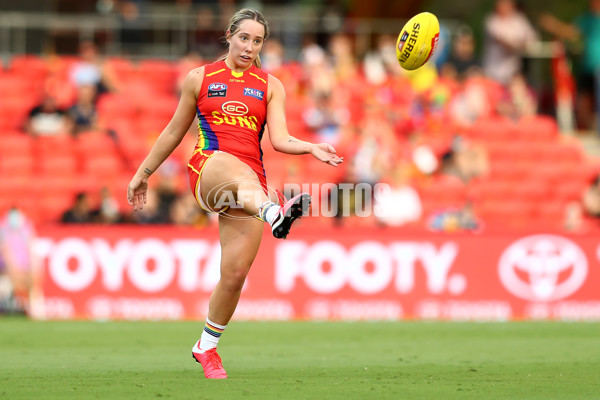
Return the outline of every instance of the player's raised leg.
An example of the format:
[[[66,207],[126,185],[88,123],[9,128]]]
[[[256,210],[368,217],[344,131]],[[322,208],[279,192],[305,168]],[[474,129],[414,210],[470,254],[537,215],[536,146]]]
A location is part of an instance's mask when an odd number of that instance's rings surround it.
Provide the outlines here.
[[[202,197],[209,208],[216,211],[222,208],[224,204],[235,202],[241,205],[248,215],[255,216],[270,224],[272,228],[272,234],[277,238],[286,238],[293,222],[307,212],[311,202],[310,195],[305,192],[280,205],[272,201],[267,195],[262,187],[257,175],[249,166],[236,157],[226,153],[216,153],[207,161],[202,173],[201,182]]]

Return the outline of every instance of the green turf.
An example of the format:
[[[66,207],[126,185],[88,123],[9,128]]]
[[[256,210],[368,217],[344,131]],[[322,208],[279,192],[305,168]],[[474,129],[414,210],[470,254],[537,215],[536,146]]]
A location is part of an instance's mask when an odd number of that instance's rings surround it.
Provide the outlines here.
[[[266,323],[232,322],[221,340],[220,351],[230,378],[224,381],[208,381],[203,378],[200,366],[192,361],[190,350],[200,332],[201,324],[188,322],[32,322],[18,318],[0,318],[0,399],[151,399],[155,398],[208,399],[484,399],[600,399],[600,324],[578,323],[444,323],[422,322],[398,323]]]

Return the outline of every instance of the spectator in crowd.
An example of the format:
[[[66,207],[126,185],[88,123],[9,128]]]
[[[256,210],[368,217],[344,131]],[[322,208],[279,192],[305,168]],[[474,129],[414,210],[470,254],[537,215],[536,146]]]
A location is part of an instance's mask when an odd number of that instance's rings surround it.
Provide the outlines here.
[[[494,110],[495,106],[487,94],[485,78],[476,75],[468,78],[464,81],[461,89],[456,93],[450,101],[449,108],[449,112],[453,121],[456,125],[465,127],[473,124],[478,119],[491,115]]]
[[[481,65],[475,54],[475,39],[472,30],[468,25],[463,25],[458,28],[451,47],[451,51],[448,58],[441,67],[441,74],[445,77],[459,81],[463,81],[474,74],[478,74],[481,69]]]
[[[97,45],[90,41],[83,41],[79,47],[79,54],[80,60],[74,64],[70,72],[70,80],[76,87],[90,85],[95,86],[97,91],[98,96],[104,93],[116,91],[118,85],[117,77],[111,67],[105,63],[103,59],[98,53]]]
[[[535,30],[524,14],[518,10],[514,0],[496,0],[494,12],[485,19],[485,39],[483,61],[483,68],[487,76],[503,84],[507,84],[514,75],[522,71],[522,55],[530,44],[538,40]]]
[[[147,191],[147,202],[143,209],[140,210],[133,214],[133,218],[136,223],[147,225],[148,224],[166,224],[169,222],[168,217],[164,215],[164,213],[161,208],[161,201],[158,193],[154,190],[151,189]]]
[[[600,125],[596,125],[595,119],[600,115],[600,35],[600,0],[590,0],[587,12],[580,15],[571,23],[566,23],[549,14],[542,14],[539,21],[542,28],[559,38],[575,42],[583,42],[583,52],[581,56],[581,65],[577,75],[578,104],[575,108],[577,114],[578,124],[582,129],[600,129]]]
[[[583,194],[582,202],[584,211],[587,216],[595,218],[600,218],[600,175],[598,175],[588,187]]]
[[[68,224],[83,224],[90,223],[94,222],[93,214],[91,209],[89,197],[86,193],[81,192],[76,195],[75,201],[72,207],[63,213],[62,217],[61,222]]]
[[[273,39],[265,46],[261,59],[262,64],[261,68],[270,73],[277,73],[284,64],[285,52],[284,48],[280,41]]]
[[[3,305],[11,311],[24,311],[28,309],[30,292],[33,284],[35,265],[34,249],[33,248],[36,235],[33,225],[18,207],[12,207],[0,222],[0,287],[0,297],[5,297],[10,291],[15,302],[6,303],[6,297]]]
[[[122,218],[120,212],[118,203],[112,194],[110,189],[106,186],[101,189],[100,194],[100,201],[99,206],[97,210],[92,213],[95,215],[94,221],[105,224],[112,224],[121,222]]]
[[[310,39],[306,39],[305,43],[301,52],[300,59],[302,63],[305,83],[307,91],[312,96],[324,95],[328,96],[332,94],[333,88],[336,84],[336,78],[333,66],[330,59],[324,49]]]
[[[471,202],[467,202],[460,208],[451,208],[435,212],[428,220],[428,228],[433,231],[451,232],[462,231],[479,231],[482,227],[482,222],[475,216],[473,205]]]
[[[226,50],[223,44],[224,33],[221,28],[221,22],[212,5],[204,4],[199,6],[196,18],[195,30],[191,34],[191,50],[200,54],[208,59],[212,59]]]
[[[462,137],[458,136],[454,138],[451,146],[448,150],[442,157],[442,161],[440,169],[441,174],[455,177],[467,185],[473,178],[487,174],[489,170],[489,163],[487,155],[483,147],[465,141]]]
[[[376,185],[374,195],[374,205],[373,210],[378,223],[389,226],[399,226],[419,221],[422,215],[422,206],[420,197],[418,193],[410,184],[411,166],[408,164],[395,166],[391,173],[390,179],[383,179],[382,182],[388,185]]]
[[[58,107],[55,99],[49,95],[44,95],[44,96],[40,104],[31,109],[26,124],[26,131],[33,136],[59,136],[69,134],[71,125],[64,110]]]
[[[587,231],[589,227],[587,222],[584,217],[584,210],[581,202],[573,201],[568,203],[565,207],[564,214],[563,226],[564,230],[573,233],[583,233]]]
[[[500,101],[497,106],[498,113],[516,121],[523,117],[536,115],[538,106],[536,95],[532,88],[529,87],[525,78],[522,74],[519,73],[512,77],[504,93],[504,97]]]
[[[376,85],[384,84],[390,77],[396,77],[402,73],[401,68],[398,62],[396,54],[396,38],[390,35],[380,35],[377,40],[377,46],[375,51],[368,53],[363,60],[363,68],[365,76],[369,83]]]
[[[121,27],[120,31],[121,49],[125,54],[135,54],[139,52],[140,47],[144,40],[142,28],[143,28],[143,22],[141,16],[141,6],[138,1],[122,0],[119,4],[117,10]]]
[[[179,226],[185,226],[202,227],[206,226],[210,223],[208,214],[198,206],[192,194],[187,192],[177,197],[170,210],[170,222]]]
[[[70,119],[71,133],[75,136],[82,132],[89,131],[93,131],[98,129],[98,118],[95,101],[96,95],[96,87],[92,85],[83,85],[78,87],[76,103],[67,110],[67,117]]]
[[[357,78],[358,72],[356,58],[353,48],[353,43],[349,36],[340,34],[337,34],[331,37],[329,45],[329,50],[332,57],[334,71],[337,78],[340,83],[344,83],[353,79]]]
[[[312,106],[306,108],[303,113],[302,116],[306,125],[316,133],[319,141],[326,141],[334,145],[338,145],[340,138],[341,127],[348,119],[348,110],[341,108],[334,108],[332,103],[333,101],[332,97],[326,94],[318,93]]]
[[[367,112],[357,140],[357,147],[350,167],[357,181],[372,184],[379,182],[384,173],[390,169],[395,160],[395,151],[398,147],[392,126],[383,117],[383,112],[376,107],[370,106]]]

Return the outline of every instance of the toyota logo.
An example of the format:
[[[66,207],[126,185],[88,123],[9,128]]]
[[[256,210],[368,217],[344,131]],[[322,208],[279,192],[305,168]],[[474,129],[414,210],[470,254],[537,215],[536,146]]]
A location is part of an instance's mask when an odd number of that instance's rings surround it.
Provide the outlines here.
[[[499,261],[499,276],[502,283],[509,292],[518,297],[527,300],[537,302],[548,302],[566,298],[578,290],[583,284],[587,276],[588,264],[585,254],[575,243],[563,237],[552,235],[534,235],[519,240],[508,247],[502,255]]]

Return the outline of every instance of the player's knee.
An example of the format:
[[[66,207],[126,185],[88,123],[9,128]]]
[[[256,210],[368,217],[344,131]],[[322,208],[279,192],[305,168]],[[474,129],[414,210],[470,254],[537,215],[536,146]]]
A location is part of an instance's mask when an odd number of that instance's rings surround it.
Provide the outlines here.
[[[222,271],[221,276],[221,284],[225,286],[232,291],[236,291],[241,290],[244,284],[249,270],[249,266],[244,263],[236,263],[235,267],[227,268],[227,271]]]

